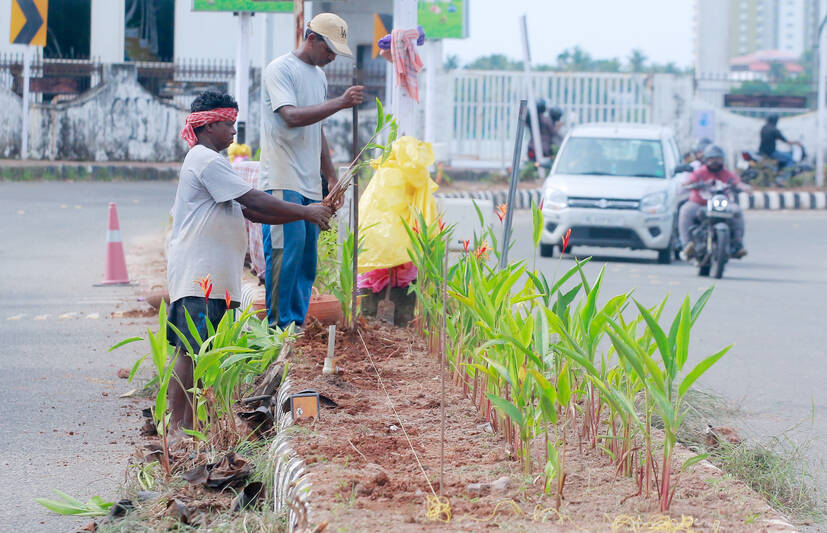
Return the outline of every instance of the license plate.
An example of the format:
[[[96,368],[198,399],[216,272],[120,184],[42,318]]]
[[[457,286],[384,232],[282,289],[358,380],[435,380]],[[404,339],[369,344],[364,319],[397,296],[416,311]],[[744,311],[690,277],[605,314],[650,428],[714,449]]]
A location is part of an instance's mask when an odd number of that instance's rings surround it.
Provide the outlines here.
[[[587,215],[584,219],[587,224],[595,226],[609,226],[614,227],[623,226],[621,218],[616,216],[608,215]]]

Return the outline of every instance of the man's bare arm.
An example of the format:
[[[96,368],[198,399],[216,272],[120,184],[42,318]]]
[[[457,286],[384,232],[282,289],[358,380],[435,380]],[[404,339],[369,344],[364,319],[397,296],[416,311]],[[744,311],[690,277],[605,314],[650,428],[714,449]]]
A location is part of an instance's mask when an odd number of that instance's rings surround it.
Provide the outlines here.
[[[363,86],[353,86],[348,88],[342,96],[328,100],[318,105],[302,107],[288,106],[282,106],[276,111],[290,128],[302,127],[317,123],[327,118],[340,110],[348,108],[363,102]]]
[[[280,200],[267,193],[254,189],[236,199],[242,205],[244,217],[253,222],[271,224],[283,224],[300,220],[305,220],[325,228],[332,214],[330,209],[320,204],[313,204],[306,206]]]

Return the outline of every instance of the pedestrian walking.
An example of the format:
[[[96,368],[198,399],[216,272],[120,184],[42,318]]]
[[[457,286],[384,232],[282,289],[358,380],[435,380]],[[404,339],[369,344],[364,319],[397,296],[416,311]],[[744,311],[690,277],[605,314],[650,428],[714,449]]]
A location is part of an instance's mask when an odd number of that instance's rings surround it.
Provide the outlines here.
[[[353,57],[347,43],[348,27],[346,22],[335,14],[323,13],[314,17],[307,25],[304,41],[299,48],[275,59],[265,68],[262,76],[265,89],[262,113],[264,117],[260,170],[261,188],[280,200],[301,205],[311,205],[322,200],[322,178],[327,180],[331,189],[336,184],[337,178],[321,122],[340,110],[355,106],[363,102],[363,86],[350,86],[343,95],[327,100],[327,80],[321,68],[334,60],[337,55]],[[267,313],[270,325],[284,328],[293,323],[302,328],[316,274],[318,227],[305,221],[298,221],[280,226],[262,225],[262,234],[266,263],[265,281]]]

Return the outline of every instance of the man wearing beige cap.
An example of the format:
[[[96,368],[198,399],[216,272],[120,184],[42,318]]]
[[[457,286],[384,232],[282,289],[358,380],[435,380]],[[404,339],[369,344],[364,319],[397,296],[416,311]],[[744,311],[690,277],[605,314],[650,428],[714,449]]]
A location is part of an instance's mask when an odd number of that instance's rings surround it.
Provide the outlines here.
[[[333,186],[337,180],[321,122],[338,111],[360,104],[363,100],[363,86],[350,86],[342,96],[326,100],[327,80],[321,68],[333,61],[337,55],[353,57],[347,44],[348,24],[336,14],[323,13],[316,16],[308,23],[304,41],[299,48],[272,61],[264,70],[262,76],[265,89],[263,104],[264,128],[262,138],[260,173],[261,188],[284,201],[305,205],[322,201],[322,177]],[[283,328],[294,322],[299,328],[303,325],[316,273],[318,226],[300,221],[276,226],[262,225],[266,270],[265,275],[266,301],[269,324]]]

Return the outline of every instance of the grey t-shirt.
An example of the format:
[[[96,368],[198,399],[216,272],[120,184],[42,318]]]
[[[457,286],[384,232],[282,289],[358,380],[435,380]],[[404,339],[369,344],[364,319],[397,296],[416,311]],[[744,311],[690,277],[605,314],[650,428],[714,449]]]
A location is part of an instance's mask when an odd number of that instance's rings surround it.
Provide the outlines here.
[[[168,253],[168,288],[171,302],[186,296],[204,296],[196,280],[209,275],[213,283],[211,298],[223,299],[227,289],[234,301],[240,301],[240,286],[244,259],[247,247],[247,234],[241,206],[235,199],[250,191],[252,187],[236,174],[227,159],[220,154],[198,143],[189,151],[181,167],[177,192],[172,210],[173,224]]]
[[[277,110],[286,105],[301,107],[317,105],[325,101],[327,86],[326,76],[321,68],[304,63],[292,51],[272,61],[264,70],[263,79],[265,87],[262,111],[264,125],[260,161],[260,187],[264,190],[292,190],[310,199],[321,200],[320,160],[321,156],[321,122],[302,127],[289,128]]]

